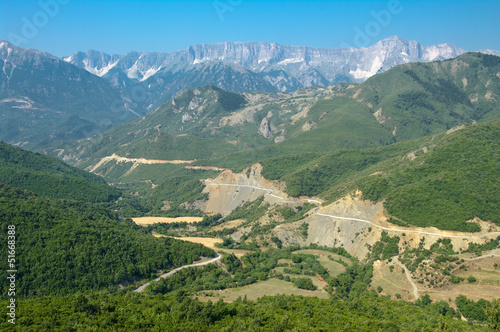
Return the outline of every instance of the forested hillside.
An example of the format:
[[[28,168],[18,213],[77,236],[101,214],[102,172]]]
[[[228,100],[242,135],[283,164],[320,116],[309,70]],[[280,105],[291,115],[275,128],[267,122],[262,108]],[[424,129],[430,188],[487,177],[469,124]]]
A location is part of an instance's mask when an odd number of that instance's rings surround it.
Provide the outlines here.
[[[430,331],[484,331],[486,326],[469,325],[468,323],[442,316],[411,304],[379,298],[375,295],[367,295],[352,301],[324,300],[292,296],[281,296],[266,297],[254,302],[243,299],[232,303],[225,303],[221,300],[215,303],[210,302],[204,303],[190,298],[181,291],[172,296],[160,296],[150,297],[132,293],[115,295],[103,293],[82,294],[65,297],[46,297],[34,300],[22,300],[20,304],[18,325],[26,331],[33,331],[46,329],[77,330],[83,329],[137,331],[143,330],[160,331],[285,331],[289,330],[306,331]],[[15,330],[4,321],[0,326],[7,331]],[[0,312],[5,315],[5,301]]]
[[[65,158],[70,162],[85,167],[97,163],[100,158],[113,154],[154,159],[208,159],[219,158],[234,163],[239,160],[254,161],[279,155],[304,152],[329,152],[339,149],[357,149],[381,146],[439,133],[464,123],[485,122],[500,117],[500,109],[497,101],[500,97],[500,57],[476,53],[467,53],[453,59],[428,63],[410,63],[397,66],[360,84],[339,84],[330,88],[314,87],[287,94],[279,94],[256,92],[241,94],[227,92],[212,86],[207,86],[186,90],[144,117],[125,123],[89,140],[57,147],[53,146],[39,146],[38,150]]]
[[[385,127],[394,130],[398,141],[441,132],[463,123],[470,123],[474,121],[487,121],[500,117],[500,107],[498,103],[500,92],[500,57],[477,53],[467,53],[453,59],[428,63],[413,63],[397,66],[386,72],[371,78],[350,93],[350,95],[362,103],[369,106],[379,122]]]
[[[15,226],[16,238],[17,298],[36,297],[44,295],[66,295],[81,291],[112,288],[121,281],[154,276],[158,270],[168,269],[191,263],[201,256],[211,256],[215,252],[201,245],[167,238],[154,238],[141,227],[136,225],[130,220],[119,221],[116,214],[94,204],[46,198],[1,185],[0,190],[0,218],[1,228],[6,230],[9,224]],[[8,280],[4,278],[1,282],[2,297],[7,296]],[[0,248],[6,253],[7,241],[3,241]],[[7,271],[7,260],[3,260],[2,269]]]
[[[14,187],[30,191],[39,195],[54,198],[61,198],[78,200],[92,202],[104,202],[116,199],[122,194],[115,188],[108,186],[104,180],[100,177],[85,171],[70,166],[55,158],[39,154],[29,152],[16,147],[11,146],[0,141],[0,183]]]
[[[279,179],[286,182],[287,192],[293,196],[307,195],[312,196],[318,195],[330,201],[337,199],[349,192],[360,188],[365,198],[375,201],[383,201],[388,213],[400,220],[422,227],[434,226],[443,229],[470,231],[478,230],[477,225],[465,223],[475,217],[500,224],[500,184],[498,176],[500,172],[500,119],[484,124],[472,125],[457,131],[373,149],[339,151],[327,154],[304,154],[275,158],[262,161],[264,167],[263,174],[268,179]]]

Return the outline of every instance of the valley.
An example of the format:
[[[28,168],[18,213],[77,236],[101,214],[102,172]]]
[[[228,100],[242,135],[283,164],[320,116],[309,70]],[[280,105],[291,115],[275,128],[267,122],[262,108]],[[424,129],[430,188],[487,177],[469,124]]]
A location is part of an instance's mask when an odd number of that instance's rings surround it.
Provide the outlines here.
[[[167,89],[161,97],[148,93],[152,109],[138,117],[116,120],[111,129],[88,136],[70,135],[73,139],[36,140],[36,145],[13,143],[42,153],[34,153],[0,142],[0,221],[5,229],[11,222],[24,231],[18,240],[22,265],[19,269],[18,294],[24,324],[40,328],[44,324],[61,328],[76,320],[96,329],[131,326],[145,330],[171,323],[167,329],[242,326],[267,326],[262,317],[276,315],[288,329],[297,321],[322,324],[323,330],[367,323],[366,330],[405,329],[436,329],[442,322],[455,329],[481,330],[491,322],[500,291],[500,154],[500,57],[477,53],[465,53],[451,59],[394,65],[361,82],[346,82],[328,86],[308,86],[304,83],[261,91],[257,89],[225,90],[215,85],[194,86],[174,92]],[[103,62],[88,68],[88,53],[65,58],[62,67],[74,62],[80,70],[92,70],[109,85],[127,68],[117,59],[101,53]],[[195,66],[208,76],[228,64],[203,63],[196,52],[209,46],[193,47]],[[167,73],[136,70],[136,76],[126,80],[150,81]],[[246,72],[260,85],[257,74]],[[270,65],[259,72],[276,69]],[[334,74],[324,85],[336,80]],[[335,315],[333,322],[324,314]],[[127,87],[118,90],[126,96]],[[196,71],[188,66],[183,71]]]
[[[328,205],[324,205],[318,199],[306,197],[292,198],[283,192],[284,188],[279,182],[266,180],[261,174],[262,166],[256,163],[238,174],[226,169],[215,178],[202,180],[205,185],[203,192],[208,194],[207,200],[196,206],[206,213],[227,216],[237,207],[246,202],[251,202],[263,197],[261,204],[268,204],[270,209],[278,210],[283,207],[296,208],[303,207],[305,203],[313,203],[314,207],[307,212],[300,221],[290,223],[280,222],[267,232],[253,239],[254,243],[263,250],[272,243],[271,237],[278,238],[280,245],[306,247],[312,245],[331,247],[342,246],[350,255],[366,260],[370,255],[368,248],[375,246],[383,231],[388,236],[400,237],[399,253],[419,248],[430,250],[435,243],[448,238],[454,250],[458,253],[469,248],[470,243],[484,244],[496,240],[500,237],[500,227],[490,222],[477,221],[481,228],[481,232],[469,233],[441,230],[436,228],[402,227],[390,223],[383,206],[362,199],[362,192],[344,197]],[[408,301],[418,300],[421,295],[428,294],[434,299],[447,300],[450,294],[464,295],[473,300],[483,299],[492,300],[500,289],[500,278],[496,272],[484,279],[495,278],[493,284],[483,286],[483,277],[475,286],[443,286],[436,288],[418,284],[422,279],[415,275],[394,256],[392,264],[386,260],[373,261],[374,276],[372,282],[374,288],[379,285],[385,290],[381,291],[395,300],[404,299]],[[254,285],[228,289],[220,293],[216,293],[216,298],[231,302],[237,298],[247,296],[249,300],[254,300],[262,295],[283,294],[324,297],[326,293],[309,292],[294,288],[278,279],[268,279]],[[218,231],[239,229],[230,236],[237,241],[252,234],[252,228],[258,226],[272,225],[269,214],[250,225],[247,219],[229,220],[208,228],[195,234],[212,234]],[[235,254],[240,259],[256,250],[229,249],[222,246],[223,238],[188,237],[184,236],[178,239],[203,244],[222,254]],[[329,276],[336,277],[336,268],[328,268],[321,259],[331,253],[308,249],[298,252],[315,255],[329,272]],[[493,259],[490,265],[500,262],[497,253],[497,249],[469,260]],[[213,292],[205,291],[193,295],[204,301],[211,299]],[[393,264],[404,272],[402,276],[392,271],[379,274]],[[307,238],[296,231],[302,224],[307,224]],[[191,222],[195,217],[179,217],[171,220]],[[137,224],[146,225],[139,220],[152,218],[145,217],[134,219]],[[282,269],[276,268],[274,273],[283,273]],[[320,290],[328,284],[316,285]],[[474,270],[476,277],[481,275],[478,271]],[[488,289],[488,294],[478,289]],[[152,235],[159,236],[154,230]],[[464,253],[456,257],[464,257]],[[242,224],[248,224],[244,229]],[[233,248],[239,248],[235,243]],[[315,285],[317,279],[312,279]]]
[[[480,271],[472,270],[478,282],[469,285],[461,265],[456,267],[432,261],[443,255],[450,261],[460,261],[471,248],[497,246],[500,233],[497,204],[498,178],[494,173],[497,168],[498,120],[466,125],[446,119],[436,119],[422,127],[422,122],[388,123],[397,119],[398,107],[384,106],[385,82],[406,75],[429,91],[429,87],[406,70],[397,67],[362,84],[310,89],[276,96],[258,93],[245,94],[244,104],[239,96],[208,87],[188,91],[134,124],[135,132],[131,135],[131,125],[125,125],[90,145],[75,160],[78,165],[101,175],[111,183],[131,193],[157,202],[150,214],[177,217],[179,222],[157,223],[147,229],[156,236],[164,235],[204,244],[222,255],[233,254],[245,266],[245,257],[280,248],[341,248],[374,271],[368,289],[397,301],[417,302],[430,296],[432,301],[446,301],[454,310],[458,308],[452,300],[461,294],[474,301],[481,299],[493,300],[499,289],[497,272],[483,277]],[[194,291],[192,296],[206,301],[214,297],[229,302],[241,297],[257,298],[259,284],[273,294],[280,291],[286,294],[322,296],[323,288],[331,289],[332,282],[323,283],[298,271],[300,278],[310,278],[317,291],[304,291],[279,278],[293,279],[297,275],[284,273],[278,259],[278,266],[265,272],[267,276],[248,285],[225,288],[222,292]],[[193,149],[189,158],[169,164],[179,156],[174,144],[171,152],[164,149],[163,135],[174,135],[181,127],[185,146],[203,139],[210,152]],[[351,119],[341,117],[350,110],[359,111],[360,107],[370,111],[358,119],[365,137],[388,137],[377,144],[362,142],[353,148],[357,133],[336,132],[337,126],[352,126]],[[437,65],[444,71],[467,67],[457,59]],[[225,109],[216,102],[221,98],[234,99],[239,106]],[[346,145],[327,145],[345,135],[352,138]],[[196,115],[190,120],[176,112],[189,109]],[[217,266],[234,278],[223,259]],[[338,109],[341,116],[332,122],[325,120]],[[436,106],[427,105],[418,106],[436,113]],[[439,249],[442,242],[450,243],[446,252]],[[184,222],[205,215],[202,221]],[[435,100],[437,105],[447,98],[440,96]],[[367,120],[378,128],[366,127]],[[464,61],[477,61],[465,56]],[[111,144],[102,145],[103,138]],[[195,126],[188,130],[190,121]]]

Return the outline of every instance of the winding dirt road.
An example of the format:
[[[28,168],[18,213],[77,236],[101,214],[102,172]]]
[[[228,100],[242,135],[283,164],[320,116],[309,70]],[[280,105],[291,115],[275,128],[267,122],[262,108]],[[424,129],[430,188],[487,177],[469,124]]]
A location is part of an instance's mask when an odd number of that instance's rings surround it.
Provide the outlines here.
[[[221,256],[218,254],[216,254],[216,257],[208,261],[187,265],[182,266],[162,275],[153,281],[157,282],[161,280],[159,279],[164,279],[170,276],[183,269],[193,267],[198,267],[207,265],[215,262],[221,259]],[[148,286],[153,282],[149,282],[145,284],[133,291],[137,292],[141,292]]]
[[[490,258],[496,256],[496,257],[500,257],[500,249],[494,249],[496,250],[492,250],[487,253],[477,257],[468,259],[463,259],[466,261],[473,261],[482,259],[486,258]]]
[[[448,235],[430,232],[412,230],[395,228],[391,228],[378,225],[368,220],[353,218],[337,216],[315,212],[317,213],[314,214],[318,215],[338,219],[350,220],[354,221],[358,221],[370,224],[376,227],[381,229],[395,232],[408,233],[416,233],[420,234],[433,235],[441,237],[452,238],[474,238],[478,239],[483,237],[485,235],[477,236],[454,235]],[[495,233],[490,233],[493,234]]]
[[[463,239],[467,238],[474,239],[478,239],[483,238],[484,234],[480,236],[458,235],[449,235],[432,232],[413,230],[398,228],[394,228],[386,227],[376,224],[369,220],[354,218],[344,217],[315,212],[316,215],[337,219],[356,221],[367,223],[381,229],[394,232],[407,233],[413,233],[438,236],[445,238],[458,238]],[[273,190],[271,189],[257,186],[240,184],[226,184],[214,183],[207,179],[207,186],[224,186],[237,187],[250,188],[263,191],[265,192],[264,195],[268,195],[282,200],[285,203],[295,203],[298,201],[285,201],[282,197],[272,194]],[[322,202],[317,200],[311,199],[301,199],[305,201],[312,203],[322,204]],[[496,234],[495,232],[490,234]]]
[[[114,155],[104,157],[95,165],[89,168],[89,172],[93,172],[97,170],[101,166],[107,163],[112,160],[116,160],[118,162],[132,162],[133,164],[130,171],[134,169],[141,164],[181,164],[192,163],[197,160],[159,160],[140,158],[131,158],[123,157],[113,154]]]
[[[212,181],[208,180],[206,180],[208,186],[224,186],[237,187],[250,188],[258,190],[265,191],[264,195],[268,195],[272,197],[277,198],[281,200],[285,203],[296,203],[300,201],[306,201],[310,203],[313,203],[322,204],[322,202],[317,200],[311,199],[300,199],[293,201],[285,201],[285,199],[284,198],[274,194],[272,194],[273,190],[268,188],[260,187],[251,185],[233,184],[228,184],[212,183]]]

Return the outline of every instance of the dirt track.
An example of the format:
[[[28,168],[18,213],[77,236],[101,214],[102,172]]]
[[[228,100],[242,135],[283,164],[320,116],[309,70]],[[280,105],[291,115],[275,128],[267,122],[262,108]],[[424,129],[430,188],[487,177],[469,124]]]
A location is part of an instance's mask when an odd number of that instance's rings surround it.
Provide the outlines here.
[[[131,169],[135,168],[141,164],[181,164],[192,163],[197,160],[159,160],[140,158],[131,158],[121,157],[115,154],[102,158],[97,164],[89,169],[90,172],[94,172],[96,170],[101,166],[107,163],[112,160],[116,160],[118,162],[131,162],[134,164]]]
[[[484,254],[478,257],[467,259],[464,260],[469,261],[479,260],[485,258],[494,257],[492,256],[500,257],[500,249],[490,250],[487,254]]]
[[[400,262],[397,256],[396,256],[394,257],[393,258],[394,262],[399,265],[402,269],[404,269],[406,277],[407,277],[408,281],[412,284],[415,298],[417,301],[419,298],[419,292],[417,286],[413,280],[410,273],[408,269],[405,265]]]
[[[208,261],[182,266],[162,275],[153,281],[157,282],[161,280],[159,279],[164,279],[170,276],[183,269],[193,267],[198,267],[207,265],[215,262],[221,259],[220,255],[216,254],[216,257]],[[151,282],[149,282],[145,284],[133,291],[137,292],[142,292],[145,288],[151,284]]]
[[[344,217],[331,215],[328,214],[316,213],[318,215],[333,218],[347,220],[358,221],[370,224],[378,228],[389,231],[407,233],[413,233],[429,235],[434,235],[442,237],[453,238],[464,238],[479,239],[483,237],[484,235],[471,236],[467,235],[450,235],[443,231],[438,233],[434,232],[430,232],[414,230],[408,228],[386,227],[376,224],[368,220],[353,218]],[[495,233],[489,233],[492,234],[497,234]],[[457,233],[459,232],[454,232]]]

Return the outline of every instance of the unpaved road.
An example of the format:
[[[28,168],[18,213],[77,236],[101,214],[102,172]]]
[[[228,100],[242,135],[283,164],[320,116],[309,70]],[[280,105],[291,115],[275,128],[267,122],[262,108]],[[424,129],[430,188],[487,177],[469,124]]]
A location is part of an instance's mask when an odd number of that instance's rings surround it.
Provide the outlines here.
[[[410,273],[408,269],[405,265],[400,262],[397,256],[396,256],[392,258],[396,264],[397,264],[403,269],[404,269],[406,277],[413,287],[413,292],[416,300],[420,299],[419,298],[419,294],[417,286],[413,280]]]
[[[362,219],[345,217],[337,216],[316,212],[316,215],[339,219],[347,220],[356,221],[367,223],[384,230],[403,233],[413,233],[438,236],[445,238],[458,238],[462,239],[466,238],[477,239],[484,237],[484,234],[479,236],[457,235],[449,235],[432,232],[421,231],[405,229],[397,228],[391,228],[382,226],[374,223],[368,220]],[[264,195],[268,195],[282,200],[285,203],[294,203],[297,201],[285,201],[282,197],[272,194],[273,190],[271,189],[257,186],[240,184],[228,184],[214,183],[207,179],[207,186],[225,186],[236,187],[251,188],[264,191]],[[311,199],[301,199],[303,200],[312,203],[322,204],[322,202],[317,200]],[[495,233],[489,233],[492,234],[497,234]]]
[[[112,160],[116,160],[118,162],[132,162],[133,164],[132,169],[136,168],[140,164],[181,164],[192,163],[197,160],[157,160],[141,158],[133,158],[121,157],[115,154],[104,157],[94,166],[89,169],[90,172],[93,172],[98,169],[102,165],[107,163]]]
[[[466,261],[471,261],[478,260],[486,258],[490,258],[494,256],[499,257],[500,257],[500,249],[494,249],[496,250],[492,250],[488,253],[481,256],[469,259],[463,259]]]
[[[301,200],[306,201],[310,203],[322,204],[322,202],[317,200],[311,199],[302,199],[294,201],[285,201],[284,198],[277,195],[272,194],[273,190],[273,189],[250,185],[236,184],[230,184],[212,183],[212,181],[208,180],[206,180],[208,186],[222,186],[237,187],[250,188],[258,190],[265,191],[264,195],[268,195],[272,197],[280,199],[285,203],[296,203]]]
[[[376,227],[381,229],[395,232],[408,233],[416,233],[420,234],[433,235],[441,237],[452,238],[474,238],[478,239],[484,237],[484,234],[480,236],[476,236],[454,235],[448,235],[430,232],[421,231],[404,229],[394,228],[390,228],[378,225],[368,220],[353,218],[337,216],[327,214],[319,213],[314,213],[321,216],[323,216],[338,219],[358,221],[370,224]],[[493,232],[489,234],[494,234]]]
[[[172,275],[181,270],[186,268],[204,266],[215,262],[221,259],[220,255],[216,254],[216,257],[208,261],[182,266],[175,269],[167,273],[162,275],[153,281],[158,282],[162,278],[164,279]],[[145,288],[151,284],[151,282],[149,282],[145,284],[133,291],[137,292],[142,292]]]

